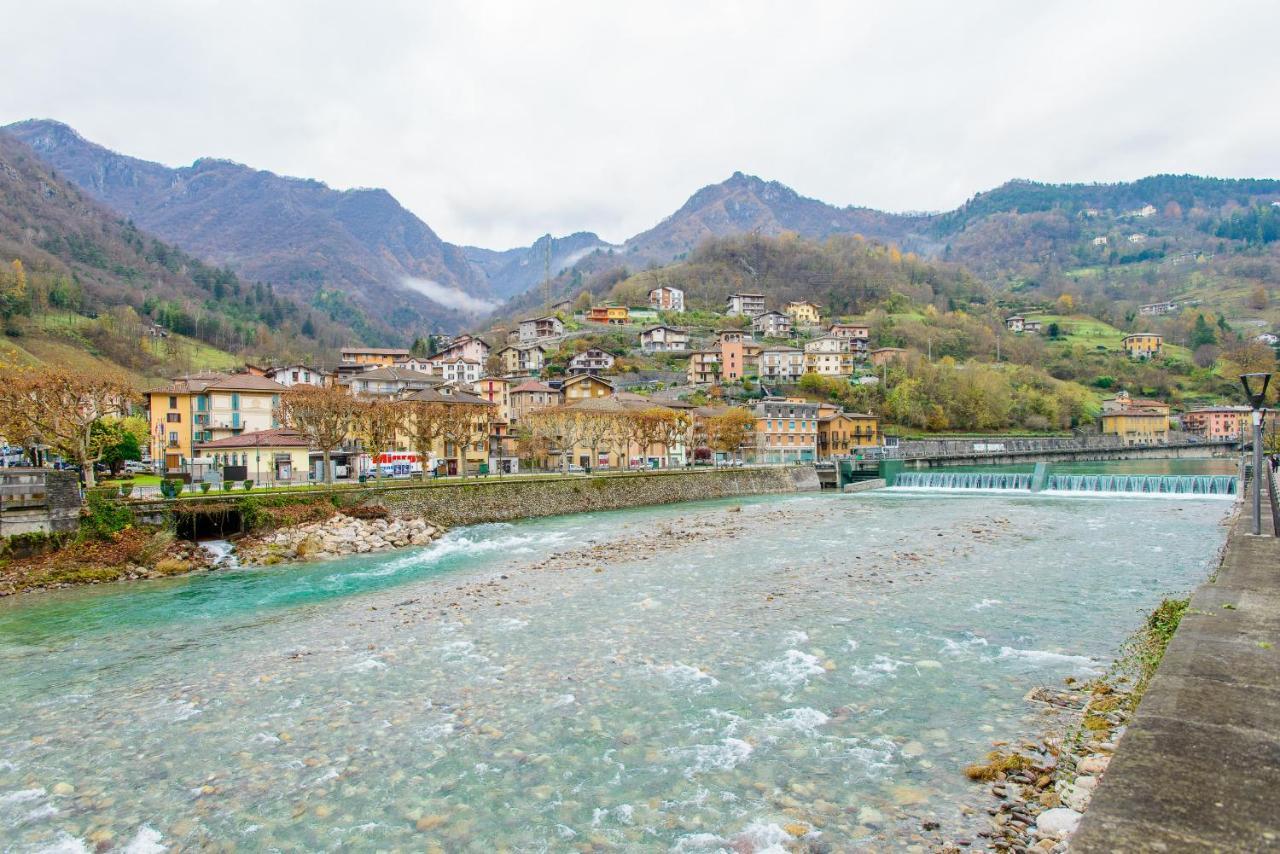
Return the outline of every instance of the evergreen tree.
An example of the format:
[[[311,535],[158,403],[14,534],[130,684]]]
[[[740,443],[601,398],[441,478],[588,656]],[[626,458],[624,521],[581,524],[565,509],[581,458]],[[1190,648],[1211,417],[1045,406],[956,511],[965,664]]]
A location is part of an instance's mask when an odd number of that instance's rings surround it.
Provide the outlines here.
[[[1191,336],[1191,347],[1194,349],[1207,344],[1215,344],[1217,339],[1213,329],[1208,324],[1203,314],[1198,314]]]

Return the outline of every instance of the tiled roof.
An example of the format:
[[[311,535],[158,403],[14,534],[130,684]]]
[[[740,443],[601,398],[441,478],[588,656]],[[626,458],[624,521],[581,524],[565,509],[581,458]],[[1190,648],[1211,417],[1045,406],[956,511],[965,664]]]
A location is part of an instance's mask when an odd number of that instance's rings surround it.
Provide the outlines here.
[[[519,392],[553,392],[556,391],[546,384],[534,379],[529,379],[509,391],[513,394]]]
[[[450,393],[446,393],[437,388],[427,388],[406,396],[402,400],[410,401],[450,404],[473,404],[489,406],[496,406],[497,404],[476,395],[456,389]]]
[[[260,447],[309,447],[309,442],[303,435],[287,428],[279,428],[270,430],[245,433],[207,442],[196,443],[195,447],[203,449],[222,449]]]
[[[376,368],[357,375],[354,379],[365,380],[383,380],[439,384],[443,380],[432,375],[402,367],[391,366],[387,367]]]

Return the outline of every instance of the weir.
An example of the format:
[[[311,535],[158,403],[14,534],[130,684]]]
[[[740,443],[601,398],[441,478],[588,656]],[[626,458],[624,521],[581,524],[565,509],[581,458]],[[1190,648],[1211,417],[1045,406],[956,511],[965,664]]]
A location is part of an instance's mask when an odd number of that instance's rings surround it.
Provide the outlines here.
[[[1056,494],[1129,496],[1234,497],[1238,490],[1238,478],[1228,475],[1174,475],[1054,473],[1040,463],[1032,473],[991,472],[950,472],[935,470],[897,473],[892,482],[893,488],[922,490],[993,491]]]

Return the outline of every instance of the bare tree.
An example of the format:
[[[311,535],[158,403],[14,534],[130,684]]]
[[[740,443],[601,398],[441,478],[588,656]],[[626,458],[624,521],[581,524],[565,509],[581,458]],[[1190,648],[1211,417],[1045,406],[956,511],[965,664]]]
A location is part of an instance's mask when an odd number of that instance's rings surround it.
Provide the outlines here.
[[[466,451],[477,435],[484,435],[489,419],[491,407],[487,405],[460,401],[443,403],[439,420],[441,435],[446,442],[453,444],[459,475],[465,479],[466,475]]]
[[[305,437],[311,446],[322,451],[325,483],[333,483],[332,452],[346,440],[355,427],[359,403],[342,387],[322,387],[298,385],[281,395],[276,413],[277,419],[281,424]]]
[[[127,414],[130,404],[137,399],[137,393],[123,377],[109,374],[88,375],[46,365],[38,370],[27,368],[7,368],[0,371],[0,431],[21,440],[35,439],[80,466],[86,488],[95,485],[93,464],[101,457],[104,447],[114,441],[112,431],[94,430],[95,423],[105,416]]]
[[[406,413],[400,405],[392,401],[384,399],[371,399],[357,402],[355,425],[359,434],[374,460],[375,478],[381,480],[382,469],[377,460],[383,451],[394,445],[398,434],[404,425]]]
[[[427,475],[428,463],[437,442],[441,437],[441,419],[444,407],[441,403],[422,401],[409,401],[401,405],[406,407],[406,424],[412,448],[421,460],[424,479]]]

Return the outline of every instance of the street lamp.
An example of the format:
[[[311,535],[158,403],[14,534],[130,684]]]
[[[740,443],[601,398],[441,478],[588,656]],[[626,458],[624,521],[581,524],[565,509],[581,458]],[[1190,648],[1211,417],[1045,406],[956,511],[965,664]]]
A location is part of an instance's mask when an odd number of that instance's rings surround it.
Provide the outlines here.
[[[1271,373],[1258,372],[1241,375],[1240,380],[1252,411],[1254,484],[1252,508],[1252,534],[1261,535],[1261,497],[1262,479],[1264,475],[1262,459],[1262,443],[1263,405],[1271,376]]]

